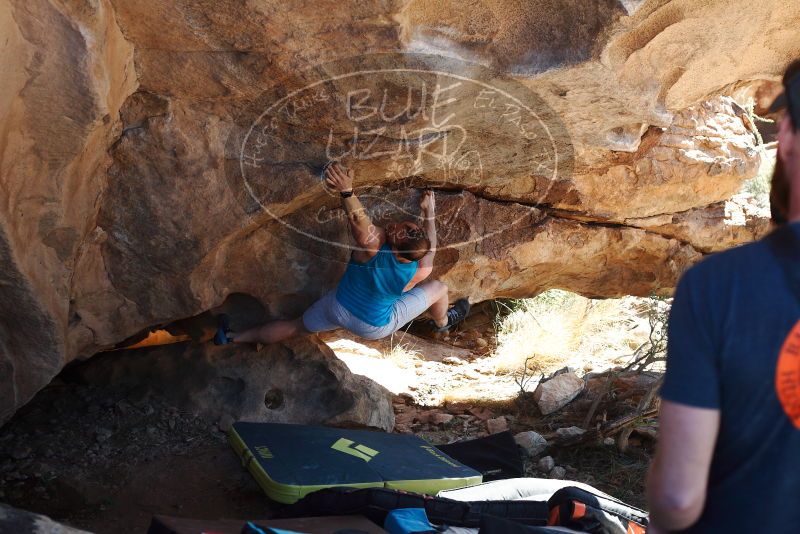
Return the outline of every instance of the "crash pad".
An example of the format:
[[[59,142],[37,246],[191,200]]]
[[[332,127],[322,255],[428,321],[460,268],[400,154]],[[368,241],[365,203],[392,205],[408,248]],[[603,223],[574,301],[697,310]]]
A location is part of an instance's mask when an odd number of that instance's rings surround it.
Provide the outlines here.
[[[269,497],[278,502],[290,504],[312,492],[329,487],[343,487],[358,488],[383,487],[433,495],[443,490],[464,487],[481,483],[481,473],[454,460],[417,436],[294,424],[236,422],[229,431],[229,441],[246,467]]]

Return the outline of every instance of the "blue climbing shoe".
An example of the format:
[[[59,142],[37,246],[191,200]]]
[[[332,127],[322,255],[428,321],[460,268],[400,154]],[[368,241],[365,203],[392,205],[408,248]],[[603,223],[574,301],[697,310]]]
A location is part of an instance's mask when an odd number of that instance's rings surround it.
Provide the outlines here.
[[[468,299],[463,298],[456,301],[453,305],[447,312],[447,324],[442,327],[438,327],[432,319],[431,322],[431,326],[436,333],[448,332],[456,325],[464,320],[467,316],[471,307]]]
[[[230,331],[229,318],[228,314],[220,314],[217,318],[217,324],[218,328],[213,339],[214,345],[224,345],[232,342],[233,340],[227,336]]]

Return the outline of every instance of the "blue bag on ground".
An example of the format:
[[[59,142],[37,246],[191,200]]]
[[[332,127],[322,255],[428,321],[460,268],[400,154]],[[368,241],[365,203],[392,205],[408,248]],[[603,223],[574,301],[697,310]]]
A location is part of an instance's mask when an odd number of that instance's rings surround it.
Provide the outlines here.
[[[401,508],[389,512],[384,523],[384,529],[391,534],[424,534],[437,532],[436,528],[430,523],[424,508]]]

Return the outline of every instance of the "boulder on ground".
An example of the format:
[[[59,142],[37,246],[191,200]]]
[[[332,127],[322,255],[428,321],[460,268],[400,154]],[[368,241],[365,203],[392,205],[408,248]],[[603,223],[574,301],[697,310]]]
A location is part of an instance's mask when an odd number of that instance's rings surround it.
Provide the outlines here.
[[[567,372],[557,375],[548,381],[540,383],[534,393],[534,399],[543,415],[547,415],[555,412],[567,405],[581,393],[584,387],[584,381],[573,372]]]
[[[113,384],[117,387],[129,388],[132,396],[157,395],[167,397],[175,406],[220,422],[219,427],[224,430],[235,420],[367,427],[391,431],[395,423],[391,392],[365,377],[352,374],[327,346],[312,336],[306,336],[263,348],[260,352],[240,344],[218,347],[208,344],[180,344],[128,351],[110,353],[91,359],[79,372],[82,379],[95,384]]]

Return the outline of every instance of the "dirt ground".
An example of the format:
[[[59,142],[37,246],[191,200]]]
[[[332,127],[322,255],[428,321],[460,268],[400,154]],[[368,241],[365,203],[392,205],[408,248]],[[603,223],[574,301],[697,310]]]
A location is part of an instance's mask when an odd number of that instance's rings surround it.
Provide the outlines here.
[[[0,430],[0,500],[18,508],[44,514],[75,527],[98,533],[140,533],[146,531],[153,513],[199,518],[259,518],[268,516],[270,505],[253,479],[242,468],[222,433],[213,425],[188,414],[182,414],[155,398],[130,400],[123,392],[93,388],[60,380],[41,392]]]

